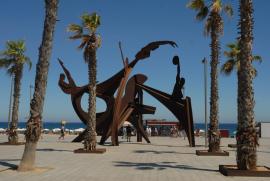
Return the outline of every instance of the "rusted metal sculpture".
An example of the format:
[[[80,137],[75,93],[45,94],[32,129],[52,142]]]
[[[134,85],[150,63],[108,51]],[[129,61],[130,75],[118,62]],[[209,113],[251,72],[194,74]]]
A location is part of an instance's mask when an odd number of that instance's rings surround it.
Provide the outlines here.
[[[118,131],[124,122],[125,121],[129,121],[136,127],[138,135],[137,140],[141,142],[142,136],[149,144],[150,141],[143,129],[142,120],[142,114],[154,114],[155,110],[155,107],[144,105],[143,102],[142,90],[146,91],[151,95],[158,99],[162,103],[173,113],[186,129],[191,146],[195,146],[194,139],[194,135],[192,135],[193,127],[192,115],[190,99],[186,101],[181,99],[184,103],[180,103],[179,101],[172,99],[173,96],[168,95],[169,103],[160,98],[164,93],[146,86],[142,83],[146,82],[147,77],[141,74],[135,75],[128,80],[129,75],[132,70],[138,61],[149,57],[151,52],[156,49],[161,45],[169,44],[174,47],[178,45],[171,41],[157,41],[149,44],[140,50],[136,55],[134,60],[129,63],[127,59],[124,64],[124,68],[116,74],[107,80],[97,85],[97,96],[106,102],[107,108],[104,112],[97,113],[97,121],[96,126],[97,132],[101,137],[100,144],[104,144],[111,135],[112,145],[119,145],[118,140]],[[61,60],[59,60],[60,64],[66,74],[60,74],[59,83],[60,88],[67,94],[71,94],[71,100],[75,111],[84,124],[86,123],[87,113],[82,110],[81,103],[81,99],[84,93],[88,92],[88,87],[87,85],[80,87],[77,86],[71,76],[69,71],[66,69]],[[79,142],[83,140],[84,132],[73,140],[73,142]],[[67,76],[68,83],[65,82],[65,75]],[[118,91],[116,97],[114,97],[116,91]],[[190,114],[185,114],[188,110]],[[124,91],[126,95],[122,95]]]

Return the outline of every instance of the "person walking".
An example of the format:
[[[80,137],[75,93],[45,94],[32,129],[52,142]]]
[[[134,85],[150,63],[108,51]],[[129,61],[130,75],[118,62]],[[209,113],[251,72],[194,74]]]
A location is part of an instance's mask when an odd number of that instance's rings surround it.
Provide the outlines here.
[[[156,126],[154,129],[154,135],[157,136],[158,136],[158,130]]]
[[[65,132],[65,128],[64,124],[61,124],[61,126],[60,137],[57,139],[61,140],[60,139],[64,140]]]
[[[127,137],[127,133],[126,128],[124,125],[123,130],[122,139],[125,139]]]
[[[152,134],[152,128],[150,127],[148,127],[148,136],[150,137]]]
[[[130,142],[132,129],[130,125],[129,124],[126,128],[127,138],[127,142]]]

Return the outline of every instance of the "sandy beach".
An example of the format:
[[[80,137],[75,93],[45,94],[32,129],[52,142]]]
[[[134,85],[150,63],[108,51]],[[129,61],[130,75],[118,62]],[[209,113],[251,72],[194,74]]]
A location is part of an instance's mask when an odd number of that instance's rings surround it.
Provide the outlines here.
[[[74,154],[72,150],[82,147],[82,144],[69,142],[74,138],[74,135],[67,135],[64,141],[58,141],[58,135],[43,135],[43,139],[38,144],[36,164],[38,168],[37,171],[21,173],[9,169],[11,166],[18,165],[23,152],[24,146],[0,146],[0,181],[13,180],[19,181],[20,180],[35,181],[39,180],[68,181],[72,181],[76,180],[80,181],[87,180],[103,181],[107,180],[120,181],[124,180],[133,181],[173,181],[177,180],[188,181],[192,180],[211,181],[244,180],[242,181],[252,180],[256,181],[269,180],[269,178],[257,177],[252,178],[248,177],[226,177],[218,172],[218,164],[235,164],[235,149],[227,147],[228,143],[235,143],[234,138],[223,138],[221,143],[222,149],[230,152],[230,156],[224,157],[220,156],[212,157],[195,156],[195,150],[204,149],[204,137],[196,137],[196,148],[188,147],[188,142],[182,138],[160,137],[150,137],[152,144],[135,142],[135,136],[130,140],[133,142],[128,143],[120,137],[120,146],[116,147],[108,146],[97,146],[108,149],[105,154]],[[260,139],[260,146],[258,150],[258,165],[262,165],[270,167],[270,139]],[[5,142],[7,138],[5,135],[0,135],[0,141]],[[19,135],[22,142],[23,140],[23,135]]]

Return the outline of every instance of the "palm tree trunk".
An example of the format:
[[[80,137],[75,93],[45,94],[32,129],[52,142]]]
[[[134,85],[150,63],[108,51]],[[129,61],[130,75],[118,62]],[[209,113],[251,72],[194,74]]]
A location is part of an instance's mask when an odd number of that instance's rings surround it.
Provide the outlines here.
[[[212,19],[211,32],[211,45],[210,43],[211,49],[211,88],[210,95],[211,93],[210,102],[210,118],[209,139],[209,152],[216,152],[220,151],[220,138],[218,118],[218,98],[219,100],[218,91],[218,72],[217,68],[219,61],[219,48],[220,50],[219,43],[219,29],[222,20],[219,14],[214,12],[211,12],[210,17]]]
[[[240,21],[239,25],[240,33],[240,67],[238,80],[239,82],[238,109],[238,116],[237,141],[237,163],[238,169],[244,170],[251,169],[255,169],[257,160],[256,148],[258,144],[258,137],[256,133],[254,115],[254,96],[253,85],[252,62],[252,51],[253,29],[253,7],[252,0],[240,0]]]
[[[43,36],[41,45],[39,49],[39,57],[38,62],[36,67],[35,88],[33,98],[30,105],[30,117],[27,123],[26,137],[26,143],[22,159],[18,168],[19,171],[26,171],[34,169],[35,158],[35,154],[37,145],[41,132],[41,122],[44,102],[46,91],[48,71],[49,69],[49,63],[51,55],[53,40],[54,31],[56,22],[58,5],[58,0],[45,0],[45,6],[46,12],[44,24]]]
[[[18,143],[18,139],[17,128],[18,122],[19,106],[19,102],[21,86],[21,81],[22,77],[23,67],[22,65],[17,65],[17,69],[15,73],[14,84],[14,92],[13,97],[14,97],[12,113],[12,120],[10,124],[10,128],[8,133],[8,139],[9,143],[14,144]]]
[[[88,62],[88,70],[89,86],[89,90],[88,109],[88,116],[86,132],[84,144],[84,148],[87,150],[95,150],[96,148],[96,135],[97,137],[96,128],[96,81],[97,67],[96,62],[97,64],[96,55],[96,50],[95,45],[90,45],[89,49]],[[96,40],[96,38],[94,34],[92,36],[94,43]]]

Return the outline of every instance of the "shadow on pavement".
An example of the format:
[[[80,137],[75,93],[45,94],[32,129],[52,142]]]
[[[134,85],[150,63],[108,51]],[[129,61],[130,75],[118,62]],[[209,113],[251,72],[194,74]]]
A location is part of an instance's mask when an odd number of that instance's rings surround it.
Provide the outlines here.
[[[8,169],[12,169],[13,170],[17,169],[18,166],[14,164],[3,161],[0,161],[0,165],[6,167],[8,167]],[[8,170],[6,169],[2,171]],[[1,173],[1,169],[0,171]]]
[[[170,162],[152,163],[138,163],[130,162],[120,161],[116,161],[118,162],[114,162],[116,167],[134,167],[135,169],[142,170],[154,170],[152,169],[162,170],[170,168],[174,169],[189,170],[207,171],[208,172],[218,172],[218,170],[207,169],[203,168],[198,168],[187,165],[176,165],[175,162]]]
[[[137,153],[146,153],[161,154],[188,154],[195,155],[195,153],[185,153],[181,152],[169,151],[163,151],[149,150],[135,150],[132,152]]]
[[[49,148],[46,148],[42,149],[36,149],[36,151],[40,151],[49,152],[53,151],[64,152],[74,152],[71,150],[67,150],[57,149]]]

